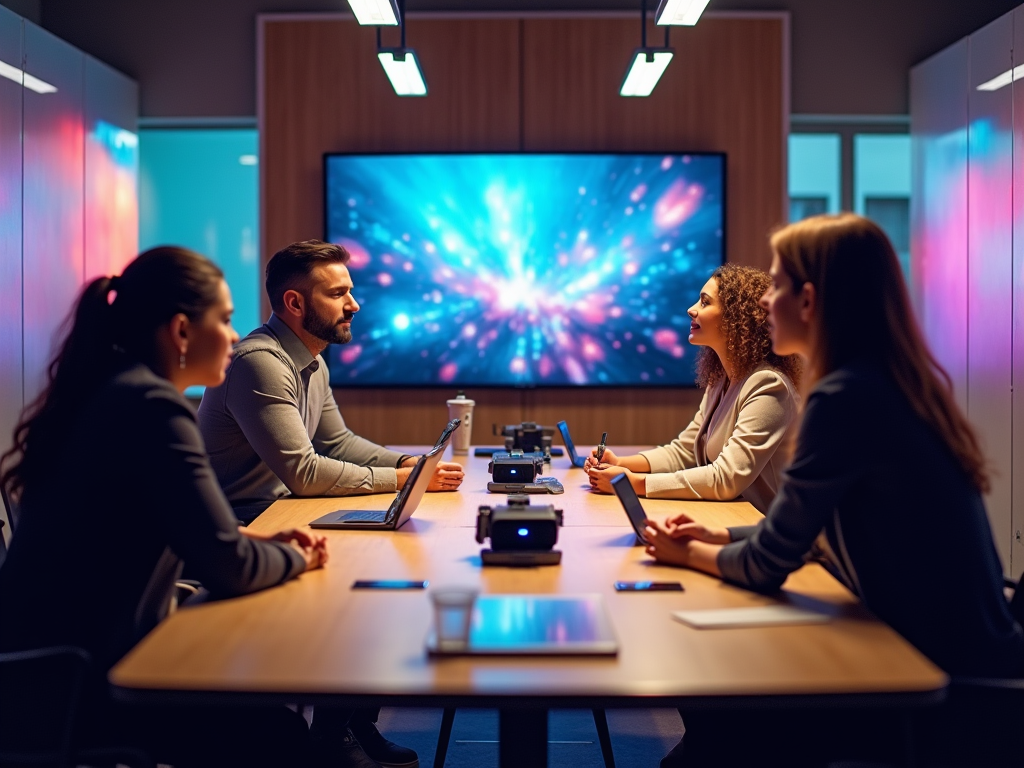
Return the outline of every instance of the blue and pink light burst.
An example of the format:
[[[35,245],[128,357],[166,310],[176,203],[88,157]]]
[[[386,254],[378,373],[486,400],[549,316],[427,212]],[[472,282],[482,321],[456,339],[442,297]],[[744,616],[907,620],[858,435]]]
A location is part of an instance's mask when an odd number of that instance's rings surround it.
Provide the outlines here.
[[[350,250],[354,294],[362,306],[353,323],[353,342],[330,350],[331,381],[338,385],[582,386],[693,385],[694,355],[686,340],[690,321],[685,312],[724,255],[724,155],[541,155],[480,155],[328,156],[326,166],[328,238]]]

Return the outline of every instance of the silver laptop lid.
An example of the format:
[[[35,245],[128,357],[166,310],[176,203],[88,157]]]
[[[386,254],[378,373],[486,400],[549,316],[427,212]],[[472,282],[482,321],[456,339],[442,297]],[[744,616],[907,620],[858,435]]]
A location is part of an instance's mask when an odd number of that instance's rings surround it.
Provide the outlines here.
[[[461,422],[457,419],[453,419],[447,425],[433,448],[425,454],[421,456],[388,512],[385,522],[390,522],[397,516],[396,530],[406,523],[415,511],[426,490],[452,434]]]

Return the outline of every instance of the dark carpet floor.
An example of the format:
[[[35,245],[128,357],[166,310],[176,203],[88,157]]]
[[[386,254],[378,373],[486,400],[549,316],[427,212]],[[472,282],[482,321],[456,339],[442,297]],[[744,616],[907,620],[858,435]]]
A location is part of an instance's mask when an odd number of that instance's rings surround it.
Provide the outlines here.
[[[683,724],[675,709],[637,709],[633,710],[608,710],[607,714],[616,766],[622,768],[656,767],[659,761],[683,735]],[[600,768],[604,765],[591,710],[552,710],[549,715],[549,768]],[[498,764],[498,713],[494,710],[458,709],[444,768],[489,768]],[[377,726],[391,740],[418,751],[421,768],[430,768],[433,763],[442,710],[384,708]]]

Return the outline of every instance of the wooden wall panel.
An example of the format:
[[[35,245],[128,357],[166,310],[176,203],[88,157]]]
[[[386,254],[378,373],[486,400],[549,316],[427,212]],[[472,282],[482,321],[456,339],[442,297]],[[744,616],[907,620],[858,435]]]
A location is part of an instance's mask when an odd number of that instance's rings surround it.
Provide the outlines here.
[[[275,16],[261,18],[260,101],[262,260],[291,241],[324,236],[322,153],[352,151],[725,151],[728,155],[727,258],[737,262],[768,267],[767,233],[785,220],[785,139],[787,64],[785,16],[706,18],[694,29],[672,31],[676,56],[651,99],[624,99],[617,94],[632,49],[639,45],[639,23],[625,17],[411,18],[407,40],[423,64],[430,95],[420,99],[395,97],[376,59],[374,32],[341,15]],[[565,418],[584,447],[608,430],[611,444],[654,444],[673,438],[692,417],[702,394],[695,389],[487,390],[467,392],[477,403],[474,443],[495,444],[490,425],[531,419],[548,425]],[[446,417],[444,401],[455,394],[452,389],[380,390],[344,388],[335,391],[348,424],[358,433],[387,444],[423,444],[434,440]],[[384,30],[384,45],[395,45],[397,30]],[[651,25],[651,43],[664,34]]]
[[[784,18],[709,18],[692,28],[673,28],[671,42],[675,55],[650,98],[624,98],[617,94],[633,50],[640,45],[640,25],[617,18],[528,19],[524,21],[523,102],[524,149],[528,151],[719,151],[727,152],[727,257],[729,261],[767,268],[771,260],[766,236],[773,227],[786,222],[784,152],[786,116],[784,110]],[[647,44],[662,45],[664,31],[650,23]]]
[[[377,59],[374,30],[357,26],[354,21],[327,20],[266,23],[263,34],[263,88],[261,136],[263,252],[264,262],[277,250],[291,242],[324,236],[322,158],[325,152],[453,151],[515,151],[519,149],[519,23],[514,20],[425,20],[410,24],[407,45],[415,49],[424,69],[429,95],[425,98],[400,98],[395,95]],[[397,44],[397,30],[385,30],[384,45]]]

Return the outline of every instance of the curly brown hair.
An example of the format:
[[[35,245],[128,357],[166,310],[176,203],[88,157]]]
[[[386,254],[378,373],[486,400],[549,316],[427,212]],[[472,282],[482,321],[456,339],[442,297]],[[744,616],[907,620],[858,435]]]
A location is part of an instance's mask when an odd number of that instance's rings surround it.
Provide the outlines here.
[[[771,283],[769,274],[759,269],[726,263],[712,274],[718,285],[718,299],[722,306],[721,327],[726,340],[728,358],[738,378],[742,379],[764,363],[786,376],[798,387],[803,365],[798,355],[780,356],[773,352],[767,319],[767,311],[758,303]],[[697,385],[702,388],[715,384],[726,375],[722,362],[711,347],[702,347],[697,362]]]

